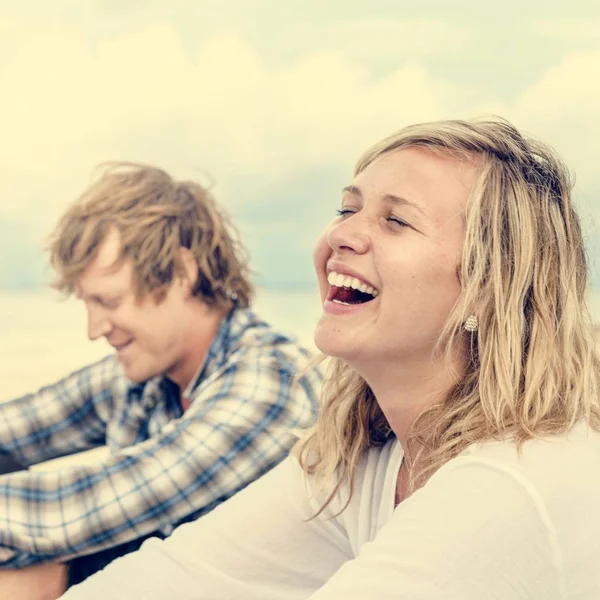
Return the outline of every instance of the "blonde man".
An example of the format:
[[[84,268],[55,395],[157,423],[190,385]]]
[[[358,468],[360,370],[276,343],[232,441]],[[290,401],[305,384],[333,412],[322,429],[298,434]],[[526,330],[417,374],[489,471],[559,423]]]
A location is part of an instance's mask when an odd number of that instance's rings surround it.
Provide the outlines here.
[[[47,573],[58,587],[79,582],[117,557],[135,549],[149,536],[166,537],[176,525],[204,514],[278,463],[287,453],[293,441],[292,429],[309,425],[315,414],[318,374],[291,379],[307,359],[309,353],[259,319],[248,307],[253,293],[244,252],[227,217],[217,207],[208,191],[196,183],[175,181],[161,169],[131,164],[113,164],[65,213],[51,237],[49,258],[58,275],[54,286],[67,294],[75,294],[87,308],[89,339],[105,338],[116,353],[36,393],[0,405],[0,458],[6,472],[17,463],[26,466],[106,444],[111,450],[110,458],[88,466],[69,467],[50,472],[18,472],[0,476],[0,562],[5,569],[17,569],[40,563],[68,563],[68,569],[37,568],[1,575],[14,583],[19,577]]]

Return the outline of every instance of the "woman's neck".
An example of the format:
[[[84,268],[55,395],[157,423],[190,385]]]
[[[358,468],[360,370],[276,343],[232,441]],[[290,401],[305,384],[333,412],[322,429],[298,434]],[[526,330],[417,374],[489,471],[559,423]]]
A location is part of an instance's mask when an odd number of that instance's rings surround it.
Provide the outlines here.
[[[443,403],[447,395],[455,384],[463,369],[462,362],[452,365],[445,362],[431,363],[424,365],[415,364],[402,368],[398,367],[382,366],[370,373],[365,379],[373,392],[382,411],[404,450],[408,465],[410,465],[410,456],[406,456],[408,439],[411,427],[415,420],[424,412],[435,405]]]

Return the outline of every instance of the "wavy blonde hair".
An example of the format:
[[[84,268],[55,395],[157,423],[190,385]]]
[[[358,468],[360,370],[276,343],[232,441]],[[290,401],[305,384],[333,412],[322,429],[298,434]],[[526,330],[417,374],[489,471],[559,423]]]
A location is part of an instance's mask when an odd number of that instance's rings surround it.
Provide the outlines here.
[[[438,468],[475,442],[510,437],[520,449],[526,439],[567,432],[578,420],[586,419],[594,429],[600,430],[600,412],[598,404],[599,371],[592,324],[586,302],[588,269],[580,222],[572,204],[570,175],[551,147],[524,135],[504,119],[467,121],[444,121],[410,126],[372,146],[359,160],[354,171],[357,175],[381,155],[399,148],[419,147],[435,153],[479,163],[478,174],[465,210],[466,233],[459,275],[463,291],[439,336],[436,352],[445,352],[448,359],[467,345],[470,350],[466,368],[441,404],[430,407],[415,420],[409,432],[407,454],[411,454],[409,492],[421,487]],[[337,485],[321,510],[331,501],[344,481],[349,481],[351,496],[353,476],[361,454],[370,447],[383,444],[394,435],[369,386],[354,370],[338,359],[331,359],[329,374],[322,391],[322,407],[317,425],[295,448],[304,469],[323,481],[337,476]],[[462,326],[471,312],[477,315],[480,329],[474,334],[466,333]]]
[[[81,274],[95,257],[109,230],[115,227],[121,237],[121,251],[119,260],[132,260],[136,293],[140,295],[153,292],[158,300],[175,277],[183,273],[180,255],[180,248],[188,248],[198,263],[198,278],[192,293],[211,306],[226,307],[234,303],[241,307],[249,306],[253,291],[250,281],[247,254],[227,214],[217,206],[209,191],[197,183],[190,181],[177,181],[160,168],[135,163],[104,163],[100,177],[90,185],[61,218],[49,239],[50,261],[57,274],[53,286],[68,295],[72,293]]]

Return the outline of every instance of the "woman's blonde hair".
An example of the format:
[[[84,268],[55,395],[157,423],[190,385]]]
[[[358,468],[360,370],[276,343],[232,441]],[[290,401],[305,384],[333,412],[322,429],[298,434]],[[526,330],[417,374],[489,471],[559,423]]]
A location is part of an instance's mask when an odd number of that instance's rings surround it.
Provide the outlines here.
[[[510,436],[520,448],[527,439],[566,432],[581,418],[600,430],[600,412],[598,406],[599,371],[593,329],[586,302],[588,270],[580,223],[571,201],[571,181],[566,167],[550,147],[520,133],[512,124],[500,118],[468,121],[445,121],[410,126],[374,145],[357,161],[356,175],[383,154],[399,148],[415,147],[469,161],[477,160],[480,169],[465,210],[466,231],[460,273],[462,292],[441,333],[436,351],[445,351],[448,358],[469,343],[468,365],[443,402],[428,409],[415,420],[409,432],[408,453],[414,452],[411,462],[410,492],[422,486],[437,469],[476,441]],[[345,480],[351,482],[362,451],[384,443],[394,435],[369,386],[354,370],[335,358],[323,388],[321,413],[315,428],[295,447],[305,471],[315,473],[321,480],[337,476],[337,484],[325,505],[330,501]],[[462,325],[472,312],[478,317],[479,329],[475,334],[466,333]]]
[[[136,293],[142,295],[153,292],[159,300],[172,280],[183,272],[180,249],[187,248],[198,263],[198,278],[192,293],[211,306],[226,307],[234,303],[242,308],[249,305],[253,290],[250,281],[246,253],[229,218],[215,203],[209,191],[197,183],[189,181],[176,181],[161,169],[134,163],[107,163],[99,177],[62,216],[49,240],[50,261],[57,275],[53,286],[67,294],[72,293],[81,274],[95,257],[109,230],[117,229],[121,243],[120,260],[132,260]]]

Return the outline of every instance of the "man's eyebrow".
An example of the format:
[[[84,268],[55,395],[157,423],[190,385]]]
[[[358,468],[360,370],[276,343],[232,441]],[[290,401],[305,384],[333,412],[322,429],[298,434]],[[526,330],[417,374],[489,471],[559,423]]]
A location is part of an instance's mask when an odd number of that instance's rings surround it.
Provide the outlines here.
[[[81,292],[79,296],[79,299],[102,303],[107,302],[115,301],[121,298],[122,294],[118,293],[104,293],[100,292],[92,293],[85,293]]]
[[[423,209],[417,204],[402,197],[397,196],[392,194],[386,194],[383,198],[384,201],[391,204],[400,205],[405,205],[413,208],[420,212],[423,216],[427,217],[427,215]],[[348,193],[352,194],[362,199],[363,196],[361,190],[357,186],[353,185],[345,186],[342,191]]]

